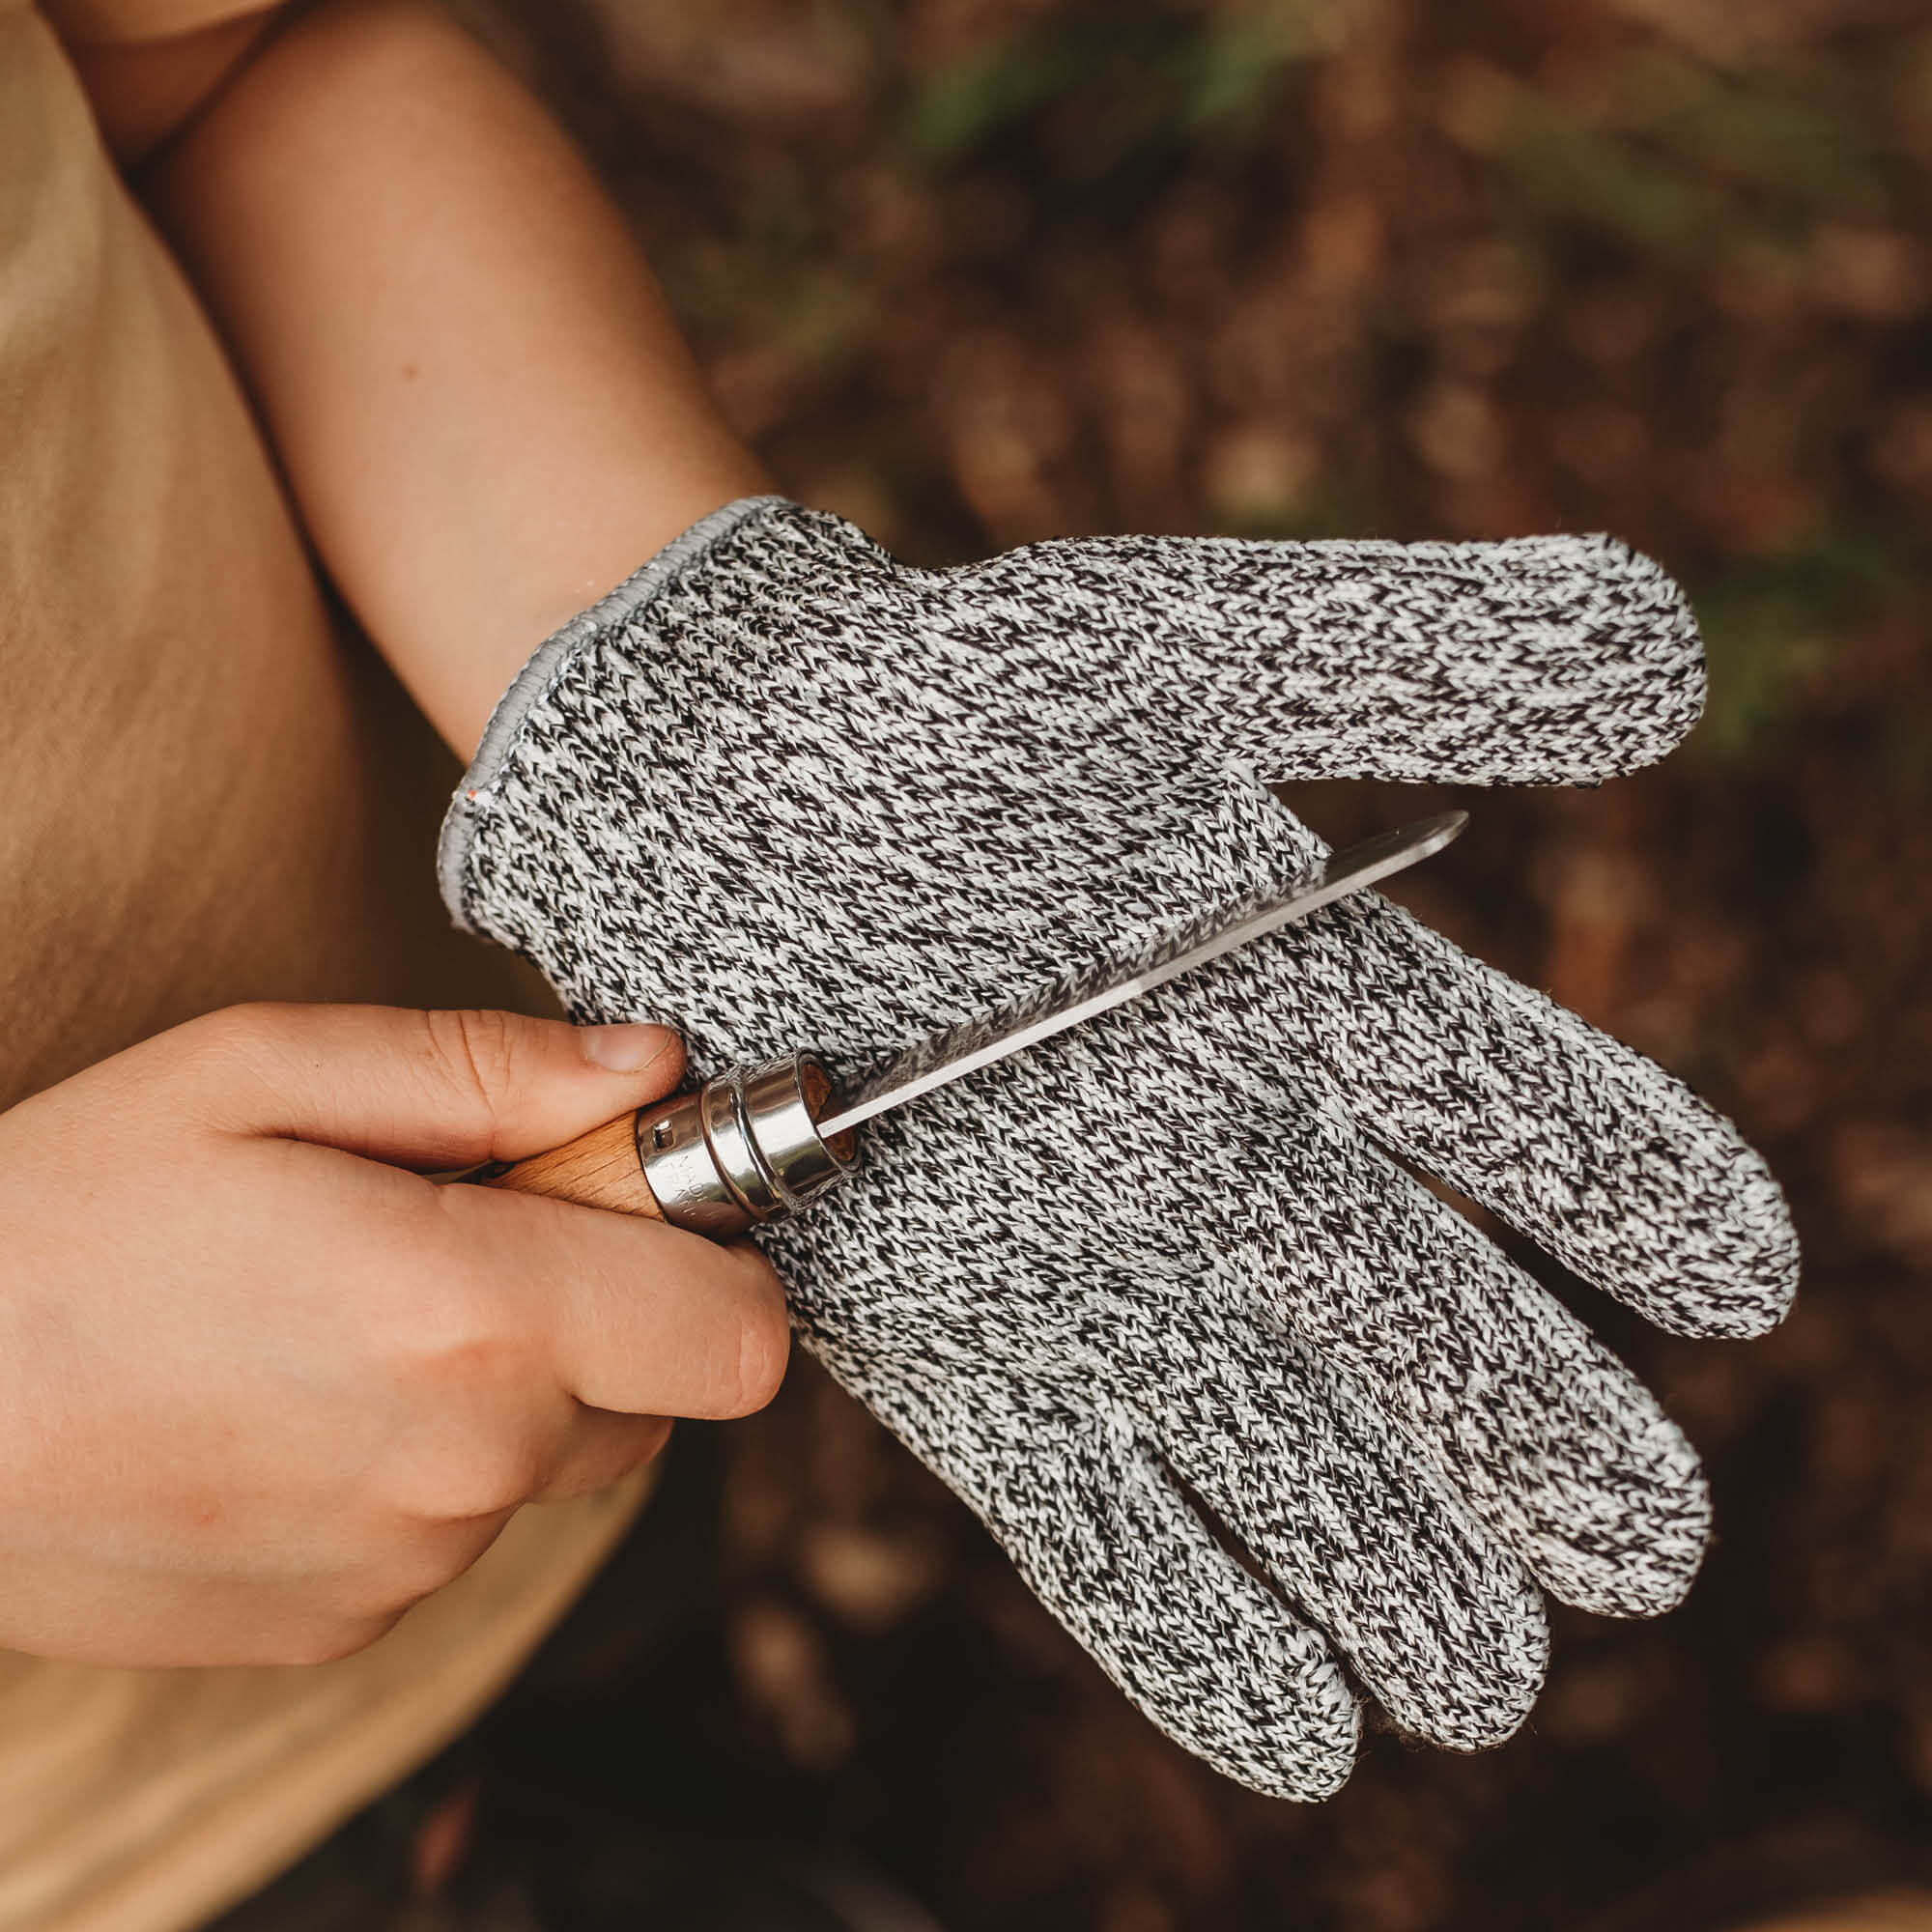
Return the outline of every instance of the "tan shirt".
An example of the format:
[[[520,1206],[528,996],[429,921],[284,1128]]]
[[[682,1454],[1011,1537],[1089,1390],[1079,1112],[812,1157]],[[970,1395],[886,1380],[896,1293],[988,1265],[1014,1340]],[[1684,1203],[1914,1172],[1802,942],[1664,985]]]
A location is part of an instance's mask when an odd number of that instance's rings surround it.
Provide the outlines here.
[[[244,401],[182,275],[111,172],[59,47],[24,0],[0,0],[0,623],[6,656],[7,738],[0,761],[1,1103],[11,1101],[182,1017],[243,998],[375,999],[422,1004],[502,996],[514,982],[492,953],[453,933],[432,887],[434,828],[456,769],[371,656],[340,642]]]
[[[189,289],[116,177],[49,22],[24,0],[0,0],[0,632],[7,719],[0,755],[0,1106],[190,1014],[246,998],[526,1004],[532,992],[498,956],[451,932],[434,889],[434,832],[456,767],[374,659],[333,621],[242,393]],[[308,1671],[111,1671],[0,1654],[0,1932],[145,1932],[193,1924],[252,1887],[463,1723],[557,1616],[636,1507],[638,1485],[581,1504],[525,1512],[477,1569],[360,1657]],[[68,0],[60,24],[91,40],[187,29],[247,9],[234,0]]]

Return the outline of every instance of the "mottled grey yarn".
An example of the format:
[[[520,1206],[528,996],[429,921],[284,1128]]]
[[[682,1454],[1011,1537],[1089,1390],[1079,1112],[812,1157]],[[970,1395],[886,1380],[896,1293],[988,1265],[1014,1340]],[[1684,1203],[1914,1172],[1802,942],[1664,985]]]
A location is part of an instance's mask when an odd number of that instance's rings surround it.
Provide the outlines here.
[[[1355,1753],[1358,1682],[1406,1729],[1462,1748],[1507,1737],[1537,1693],[1548,1643],[1538,1589],[1609,1614],[1651,1615],[1678,1601],[1701,1560],[1709,1510],[1694,1454],[1646,1392],[1580,1325],[1406,1170],[1424,1170],[1495,1212],[1582,1275],[1678,1333],[1746,1336],[1776,1322],[1793,1292],[1796,1250],[1776,1185],[1733,1129],[1659,1068],[1366,895],[873,1124],[859,1178],[763,1241],[788,1281],[802,1339],[987,1521],[1037,1592],[1154,1721],[1230,1775],[1285,1797],[1332,1792]],[[1702,659],[1685,604],[1656,566],[1601,537],[1417,546],[1121,539],[1043,544],[956,572],[907,569],[838,519],[764,497],[711,517],[542,649],[500,708],[444,829],[444,892],[459,921],[532,959],[582,1020],[662,1016],[684,1030],[696,1070],[804,1046],[859,1081],[936,1030],[1023,999],[1067,968],[1138,957],[1175,926],[1300,874],[1321,847],[1257,781],[1358,775],[1467,782],[1592,782],[1662,755],[1698,714]]]

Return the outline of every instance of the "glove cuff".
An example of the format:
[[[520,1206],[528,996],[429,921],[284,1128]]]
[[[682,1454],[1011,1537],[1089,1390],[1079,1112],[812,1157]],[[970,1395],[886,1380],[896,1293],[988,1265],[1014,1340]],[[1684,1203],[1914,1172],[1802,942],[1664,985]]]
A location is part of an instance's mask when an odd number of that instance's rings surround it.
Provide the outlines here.
[[[716,547],[749,522],[781,507],[797,507],[783,496],[766,495],[736,499],[692,525],[603,598],[564,624],[538,646],[494,707],[475,753],[454,793],[439,837],[438,874],[441,895],[458,928],[487,938],[469,913],[465,887],[469,850],[479,808],[513,757],[527,718],[568,671],[582,649],[618,625],[632,621],[705,559]]]

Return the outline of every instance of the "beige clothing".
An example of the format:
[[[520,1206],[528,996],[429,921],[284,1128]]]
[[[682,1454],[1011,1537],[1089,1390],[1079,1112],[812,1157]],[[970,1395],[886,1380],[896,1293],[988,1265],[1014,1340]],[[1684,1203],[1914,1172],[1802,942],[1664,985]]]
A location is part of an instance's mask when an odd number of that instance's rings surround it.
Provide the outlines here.
[[[7,726],[0,775],[1,1106],[181,1018],[244,998],[525,1004],[532,993],[498,958],[449,931],[433,887],[434,827],[455,767],[368,652],[338,636],[242,398],[193,296],[114,175],[52,30],[26,0],[0,0],[0,648],[5,650]],[[155,1932],[195,1924],[251,1889],[467,1722],[562,1611],[636,1509],[640,1484],[577,1504],[524,1512],[476,1569],[359,1657],[309,1670],[125,1671],[0,1654],[0,1932]],[[230,0],[72,0],[65,24],[90,39],[193,27],[246,9]]]

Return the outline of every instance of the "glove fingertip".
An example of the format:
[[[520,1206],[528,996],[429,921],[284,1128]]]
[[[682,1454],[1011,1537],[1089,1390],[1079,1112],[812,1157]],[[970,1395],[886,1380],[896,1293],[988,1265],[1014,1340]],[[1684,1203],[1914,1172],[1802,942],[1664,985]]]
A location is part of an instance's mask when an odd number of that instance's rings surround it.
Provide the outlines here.
[[[1539,1611],[1491,1634],[1488,1652],[1466,1676],[1438,1686],[1421,1735],[1444,1748],[1468,1753],[1493,1748],[1509,1741],[1522,1726],[1540,1694],[1548,1670],[1549,1645],[1547,1623]]]
[[[1246,655],[1216,644],[1219,703],[1269,745],[1275,777],[1354,777],[1475,784],[1595,784],[1655,762],[1675,747],[1700,719],[1707,686],[1698,625],[1684,592],[1656,561],[1601,532],[1530,536],[1491,543],[1348,544],[1285,547]]]
[[[1238,1632],[1226,1632],[1219,1689],[1239,1715],[1215,1712],[1217,1698],[1197,1696],[1186,1704],[1151,1692],[1157,1679],[1143,1671],[1118,1671],[1111,1660],[1101,1660],[1131,1699],[1155,1724],[1223,1776],[1269,1797],[1299,1803],[1319,1803],[1338,1793],[1352,1772],[1361,1747],[1362,1707],[1317,1635],[1309,1632],[1303,1644],[1267,1644],[1265,1656],[1240,1642]]]
[[[1659,761],[1684,740],[1700,720],[1709,689],[1701,635],[1687,594],[1662,566],[1614,536],[1601,532],[1577,540],[1580,625],[1607,652],[1607,661],[1616,672],[1621,706],[1605,717],[1593,776],[1601,780],[1624,775]]]
[[[1610,1488],[1580,1481],[1544,1512],[1548,1527],[1529,1537],[1523,1553],[1541,1582],[1559,1601],[1591,1613],[1627,1620],[1646,1620],[1664,1614],[1683,1602],[1697,1575],[1711,1538],[1712,1509],[1709,1489],[1693,1450],[1681,1433],[1660,1413],[1643,1445],[1650,1454],[1622,1458]]]
[[[1798,1238],[1782,1190],[1760,1156],[1726,1122],[1719,1122],[1731,1145],[1720,1185],[1685,1189],[1666,1240],[1659,1240],[1621,1282],[1613,1265],[1607,1285],[1664,1331],[1694,1339],[1749,1340],[1766,1334],[1785,1320],[1795,1300],[1803,1262]]]

